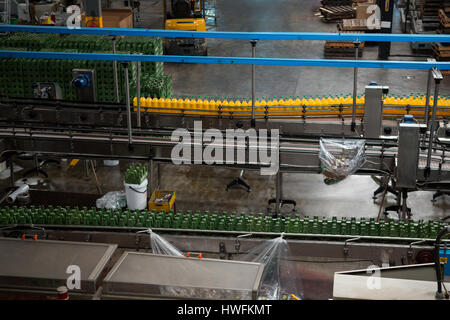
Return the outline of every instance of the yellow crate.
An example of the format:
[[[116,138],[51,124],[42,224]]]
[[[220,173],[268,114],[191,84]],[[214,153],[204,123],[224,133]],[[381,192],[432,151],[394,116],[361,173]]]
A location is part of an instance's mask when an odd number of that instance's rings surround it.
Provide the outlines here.
[[[155,190],[152,195],[148,203],[148,209],[151,210],[155,209],[159,212],[163,210],[166,212],[170,211],[174,205],[175,201],[175,191],[163,190]],[[155,203],[154,200],[163,196],[169,193],[173,193],[172,197],[168,203]]]

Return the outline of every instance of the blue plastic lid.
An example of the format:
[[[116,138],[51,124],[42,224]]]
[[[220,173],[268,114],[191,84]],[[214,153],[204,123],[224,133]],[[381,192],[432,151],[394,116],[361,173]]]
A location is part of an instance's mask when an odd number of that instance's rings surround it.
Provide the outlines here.
[[[412,115],[404,115],[403,123],[415,123],[414,118],[414,116]]]

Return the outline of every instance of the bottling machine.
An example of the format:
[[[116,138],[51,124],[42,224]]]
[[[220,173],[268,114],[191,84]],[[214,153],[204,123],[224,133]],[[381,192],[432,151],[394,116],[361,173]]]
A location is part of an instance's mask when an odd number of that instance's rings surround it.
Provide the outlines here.
[[[95,70],[73,70],[73,81],[78,97],[77,102],[60,100],[50,94],[57,86],[40,84],[45,97],[36,99],[2,97],[0,101],[0,135],[2,158],[10,163],[12,187],[14,184],[13,157],[32,153],[40,158],[115,159],[129,159],[148,162],[150,177],[157,176],[158,163],[172,163],[172,149],[180,142],[169,138],[179,127],[195,138],[198,121],[202,122],[202,132],[212,128],[224,133],[227,129],[241,129],[244,138],[230,145],[219,145],[225,155],[230,148],[248,160],[253,150],[248,137],[253,130],[278,130],[279,137],[272,136],[267,150],[276,157],[279,168],[276,174],[276,197],[269,202],[276,204],[273,215],[235,217],[216,213],[168,212],[140,212],[99,210],[85,206],[88,196],[71,195],[80,202],[69,205],[57,201],[50,203],[51,195],[31,190],[29,207],[2,207],[0,236],[25,238],[8,244],[45,246],[47,240],[70,244],[84,242],[87,251],[90,243],[98,243],[103,250],[118,244],[118,250],[145,251],[152,249],[148,235],[139,232],[148,228],[160,233],[170,242],[184,252],[199,252],[220,260],[233,260],[265,239],[282,235],[289,243],[292,254],[289,262],[295,267],[298,277],[291,280],[303,283],[306,298],[332,298],[333,271],[366,269],[370,265],[393,266],[436,262],[440,269],[441,263],[433,248],[437,236],[447,227],[445,223],[416,221],[407,203],[408,193],[417,189],[444,192],[449,191],[450,173],[448,147],[450,136],[446,117],[450,110],[439,102],[440,70],[450,69],[449,63],[430,60],[425,62],[325,61],[319,60],[157,56],[125,54],[96,54],[0,51],[0,58],[67,59],[89,59],[123,62],[124,78],[125,104],[95,102]],[[356,78],[352,103],[325,106],[291,105],[256,106],[254,67],[252,101],[246,106],[209,105],[205,108],[176,104],[141,105],[139,82],[134,106],[129,90],[129,66],[134,61],[192,62],[247,64],[298,65],[355,67],[355,75],[358,67],[416,68],[429,70],[426,103],[419,106],[397,106],[385,104],[385,96],[389,90],[388,84],[366,84],[364,103],[356,100]],[[319,157],[320,143],[323,138],[330,139],[363,141],[366,161],[356,169],[355,174],[385,177],[382,190],[391,190],[397,194],[397,205],[386,209],[386,215],[391,211],[398,213],[398,221],[355,220],[350,217],[340,220],[281,215],[281,206],[293,202],[283,197],[283,174],[288,172],[319,173],[323,171]],[[232,289],[246,291],[246,297],[254,298],[263,266],[249,263],[242,267],[231,261],[183,260],[131,252],[112,258],[108,275],[102,278],[104,291],[89,292],[92,296],[110,298],[153,297],[155,288],[166,283],[155,283],[153,278],[130,276],[123,269],[134,270],[136,263],[150,266],[167,263],[169,269],[181,263],[195,271],[195,264],[210,264],[214,272],[231,272],[229,277],[237,279],[243,268],[248,271],[247,282],[239,281]],[[379,35],[343,34],[243,34],[212,32],[208,34],[178,31],[145,31],[113,29],[47,29],[19,26],[1,26],[0,31],[83,33],[113,36],[134,35],[173,37],[224,37],[250,39],[254,54],[257,39],[330,39],[376,41]],[[259,170],[270,165],[260,155],[252,161],[212,164],[232,168]],[[193,140],[188,146],[190,157],[185,159],[185,165],[199,165],[194,156],[196,147],[202,152],[209,146],[206,142]],[[450,41],[443,36],[430,36],[419,41]],[[415,41],[414,36],[392,37],[390,41]],[[33,277],[29,270],[13,270],[16,276],[23,271],[23,277]],[[3,270],[0,265],[0,273],[11,277],[11,268]],[[435,281],[445,282],[438,271]],[[9,250],[0,250],[9,257]],[[98,252],[91,262],[99,259]],[[46,208],[40,207],[46,201]]]

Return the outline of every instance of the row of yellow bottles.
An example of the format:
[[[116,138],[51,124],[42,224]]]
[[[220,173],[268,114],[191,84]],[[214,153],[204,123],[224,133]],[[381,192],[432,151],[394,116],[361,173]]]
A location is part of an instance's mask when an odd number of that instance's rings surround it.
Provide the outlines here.
[[[140,102],[142,110],[148,112],[171,113],[199,114],[203,115],[216,114],[220,112],[229,113],[231,112],[237,115],[250,115],[252,103],[251,99],[225,98],[222,99],[202,97],[198,97],[187,97],[183,98],[171,97],[152,98],[148,97],[141,97]],[[340,106],[338,105],[351,106],[353,103],[353,98],[351,94],[345,95],[339,95],[319,96],[287,97],[259,98],[255,100],[256,112],[262,113],[267,111],[282,114],[295,114],[301,111],[307,106],[309,110],[322,109],[328,109],[332,106]],[[417,95],[411,94],[407,96],[393,95],[384,96],[384,105],[421,106],[425,106],[426,95]],[[445,96],[440,96],[438,102],[438,106],[446,107],[450,107],[450,98]],[[356,97],[356,105],[363,106],[365,102],[365,97],[364,95]],[[137,98],[134,98],[133,106],[137,107]],[[430,105],[434,105],[433,96],[430,99]]]
[[[384,98],[384,105],[399,105],[404,106],[408,105],[413,106],[425,106],[426,102],[426,95],[420,95],[411,93],[411,94],[407,96],[395,95],[389,95]],[[439,96],[437,105],[440,107],[450,107],[450,97],[444,96]],[[430,105],[434,105],[434,97],[430,95]]]

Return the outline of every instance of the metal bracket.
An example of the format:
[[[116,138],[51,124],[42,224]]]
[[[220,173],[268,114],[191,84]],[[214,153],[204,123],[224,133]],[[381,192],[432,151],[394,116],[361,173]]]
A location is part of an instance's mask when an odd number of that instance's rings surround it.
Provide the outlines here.
[[[347,239],[344,244],[343,252],[345,256],[347,256],[349,252],[348,244],[349,242],[353,242],[361,239],[361,237],[357,237],[355,238]]]
[[[412,259],[413,255],[413,251],[412,246],[415,245],[427,242],[430,240],[418,240],[420,241],[416,241],[411,243],[410,244],[407,251],[407,255],[409,259]]]
[[[243,234],[245,235],[240,235],[236,237],[235,244],[236,253],[239,253],[241,244],[240,243],[239,239],[242,238],[252,236],[252,234]]]
[[[220,259],[224,260],[226,258],[227,250],[226,252],[226,247],[224,242],[220,242],[219,245],[219,247]]]
[[[432,70],[432,73],[434,80],[443,80],[443,77],[441,72],[435,67],[434,67],[430,70]]]

